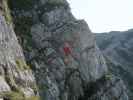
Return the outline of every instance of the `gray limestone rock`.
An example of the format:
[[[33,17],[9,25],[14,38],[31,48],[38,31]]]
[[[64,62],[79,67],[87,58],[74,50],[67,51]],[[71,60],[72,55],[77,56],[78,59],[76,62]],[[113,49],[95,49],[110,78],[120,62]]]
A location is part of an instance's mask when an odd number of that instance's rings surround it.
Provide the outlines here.
[[[1,98],[3,96],[2,94],[7,92],[11,92],[16,90],[21,91],[21,88],[31,88],[32,92],[33,94],[34,92],[32,85],[35,84],[36,84],[35,79],[31,70],[26,63],[25,60],[22,49],[18,42],[17,38],[13,29],[12,23],[9,23],[7,17],[6,12],[4,12],[5,16],[3,16],[0,12],[0,76],[0,94]],[[26,93],[26,94],[31,92],[30,91]],[[5,2],[7,1],[2,1]]]
[[[31,41],[27,44],[21,42],[23,49],[26,53],[26,58],[27,62],[31,64],[35,75],[35,79],[37,80],[37,84],[39,88],[39,93],[42,99],[43,100],[101,100],[111,100],[115,99],[122,100],[126,98],[128,99],[125,86],[120,79],[117,84],[115,76],[108,76],[108,67],[105,62],[105,60],[102,54],[96,44],[95,38],[88,26],[84,20],[79,20],[75,19],[71,13],[69,8],[65,0],[39,0],[34,6],[36,7],[31,10],[25,11],[25,13],[28,12],[34,13],[38,18],[35,23],[30,24],[28,27],[28,33],[23,31],[23,34],[17,33],[19,38],[25,41]],[[32,50],[27,50],[26,46],[32,48]],[[15,14],[16,18],[19,17],[19,14]],[[104,91],[109,91],[110,93],[103,93]],[[21,27],[20,32],[25,28]],[[31,77],[26,78],[31,81]],[[22,15],[21,16],[22,18],[26,18]],[[24,80],[26,76],[23,75]],[[11,11],[14,12],[14,10]],[[19,21],[19,20],[13,19]],[[113,93],[115,94],[109,94]],[[120,94],[123,93],[123,95]]]
[[[0,79],[0,92],[4,92],[11,91],[10,86],[9,86],[4,78],[4,77],[1,76]]]

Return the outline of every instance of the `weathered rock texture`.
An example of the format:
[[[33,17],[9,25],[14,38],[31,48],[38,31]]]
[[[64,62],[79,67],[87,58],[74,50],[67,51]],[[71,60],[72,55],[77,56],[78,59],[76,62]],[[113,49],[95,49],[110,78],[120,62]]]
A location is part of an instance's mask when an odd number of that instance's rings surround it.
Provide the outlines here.
[[[15,31],[17,35],[23,49],[27,62],[31,65],[34,72],[38,87],[40,96],[41,96],[42,100],[128,100],[128,97],[126,93],[126,88],[124,84],[120,79],[108,74],[108,70],[104,58],[96,45],[94,37],[87,25],[85,21],[81,20],[76,20],[71,13],[68,3],[64,0],[10,0],[9,4],[12,11],[11,12],[13,16],[13,20],[15,25]],[[2,63],[6,64],[7,71],[13,72],[11,74],[16,80],[17,86],[21,87],[22,85],[25,90],[24,86],[30,88],[32,83],[35,83],[34,79],[30,70],[25,70],[21,71],[15,64],[20,63],[19,61],[16,62],[17,59],[21,59],[25,66],[26,66],[22,52],[22,51],[17,42],[17,40],[13,31],[12,28],[9,27],[5,24],[0,26],[8,28],[6,33],[1,30],[2,34],[7,37],[3,37],[2,40],[4,39],[4,43],[6,47],[2,48],[1,52],[4,57],[1,61]],[[67,56],[64,52],[64,47],[67,42],[71,51]],[[8,83],[3,82],[8,91],[10,89]],[[4,19],[1,20],[5,23]],[[1,68],[5,68],[4,66]]]
[[[34,91],[36,84],[35,79],[33,75],[31,70],[27,64],[26,64],[22,49],[18,43],[17,37],[16,36],[14,32],[11,20],[11,18],[7,4],[7,1],[5,0],[0,0],[0,5],[2,5],[0,11],[0,96],[3,98],[9,98],[7,97],[3,97],[5,96],[4,93],[11,93],[12,91],[19,92],[21,91],[24,95],[30,97],[35,95],[35,91]]]
[[[122,78],[130,90],[130,95],[132,100],[133,96],[133,72],[132,74],[133,68],[133,44],[132,46],[133,42],[133,30],[127,30],[129,31],[122,32],[118,32],[114,31],[107,34],[107,33],[100,34],[96,34],[96,39],[97,43],[107,60],[108,61],[106,61],[108,65],[110,70],[116,75]]]

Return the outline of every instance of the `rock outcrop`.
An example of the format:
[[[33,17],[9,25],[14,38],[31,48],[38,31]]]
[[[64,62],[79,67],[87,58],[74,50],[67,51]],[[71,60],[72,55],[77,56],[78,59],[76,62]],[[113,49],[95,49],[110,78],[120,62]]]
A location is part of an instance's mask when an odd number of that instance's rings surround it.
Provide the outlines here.
[[[107,66],[105,60],[95,42],[95,39],[88,26],[85,21],[81,20],[76,20],[70,11],[69,4],[64,0],[10,0],[9,3],[11,9],[11,13],[13,17],[14,27],[16,35],[13,30],[12,24],[8,24],[13,21],[11,21],[9,16],[5,17],[1,15],[0,20],[1,21],[0,25],[1,39],[0,37],[1,45],[0,49],[1,79],[0,77],[3,86],[4,84],[4,88],[0,87],[1,91],[13,91],[14,88],[18,90],[17,86],[22,89],[19,89],[27,96],[33,96],[37,95],[36,84],[37,83],[39,94],[42,100],[128,100],[127,90],[122,80],[110,74],[109,74]],[[23,52],[20,46],[17,41],[16,34],[23,50]],[[23,54],[24,53],[27,63],[32,67],[27,66]],[[35,80],[31,70],[33,70],[35,76]],[[5,22],[7,22],[4,18],[8,19],[8,23]]]
[[[10,11],[7,4],[7,0],[0,0],[0,6],[1,4],[0,13],[0,97],[3,98],[5,99],[3,100],[13,100],[9,97],[7,96],[11,95],[14,91],[14,93],[22,95],[25,95],[25,97],[29,97],[37,95],[37,90],[35,90],[36,86],[36,83],[35,78],[32,73],[32,71],[28,65],[26,64],[25,59],[23,53],[23,51],[19,44],[16,36],[13,29],[13,25],[11,20]],[[19,98],[18,96],[17,98]]]
[[[130,93],[129,91],[132,100],[133,96],[133,87],[132,89],[133,85],[132,86],[133,82],[133,73],[132,75],[133,67],[132,69],[133,63],[133,54],[132,49],[133,51],[133,44],[132,46],[133,40],[133,31],[132,29],[124,32],[118,32],[114,31],[109,33],[97,34],[96,35],[96,40],[99,47],[103,53],[106,58],[107,61],[106,61],[109,67],[110,71],[114,73],[116,75],[122,78],[130,90]]]

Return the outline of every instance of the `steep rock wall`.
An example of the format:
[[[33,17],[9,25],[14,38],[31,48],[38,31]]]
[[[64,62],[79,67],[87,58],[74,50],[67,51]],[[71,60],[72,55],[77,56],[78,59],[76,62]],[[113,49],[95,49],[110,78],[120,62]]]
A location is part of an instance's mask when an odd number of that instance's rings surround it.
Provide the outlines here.
[[[22,49],[18,43],[18,41],[13,29],[13,25],[10,14],[10,11],[7,4],[7,0],[0,0],[0,37],[0,97],[3,98],[5,99],[3,100],[8,100],[6,99],[12,100],[10,96],[16,96],[12,94],[16,94],[19,95],[23,97],[23,94],[25,97],[29,97],[37,95],[35,92],[37,93],[36,86],[35,78],[33,75],[32,71],[28,65],[26,64]],[[15,100],[17,99],[12,99]],[[17,98],[19,98],[18,96]]]
[[[126,88],[124,84],[120,79],[108,74],[108,70],[104,58],[96,45],[94,37],[85,21],[81,20],[76,20],[71,13],[68,3],[64,0],[33,0],[28,3],[28,7],[26,8],[27,4],[25,5],[17,6],[23,3],[18,1],[16,2],[10,2],[10,4],[14,18],[15,28],[16,33],[23,48],[24,53],[27,61],[32,67],[34,71],[39,89],[40,96],[42,97],[42,100],[100,100],[111,100],[115,99],[122,100],[128,100],[128,97],[126,93]],[[65,53],[64,48],[71,49],[68,54]]]

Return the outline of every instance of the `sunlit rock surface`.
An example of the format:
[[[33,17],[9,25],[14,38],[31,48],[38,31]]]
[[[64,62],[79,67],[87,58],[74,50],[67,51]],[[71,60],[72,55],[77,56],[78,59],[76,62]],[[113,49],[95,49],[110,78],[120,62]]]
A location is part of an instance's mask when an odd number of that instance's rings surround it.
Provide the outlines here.
[[[13,29],[12,22],[9,22],[9,19],[10,13],[6,13],[8,12],[8,8],[5,7],[8,7],[4,4],[6,4],[6,1],[2,1],[2,0],[0,2],[0,4],[4,7],[0,9],[0,97],[5,99],[4,97],[4,93],[11,93],[13,91],[17,91],[15,90],[22,91],[22,89],[29,88],[32,90],[33,90],[33,94],[32,95],[28,95],[29,97],[35,95],[34,91],[33,88],[34,84],[36,84],[35,79],[33,75],[31,70],[26,63],[25,60],[21,47],[18,43],[18,41]],[[27,94],[28,91],[26,91],[26,96]]]

